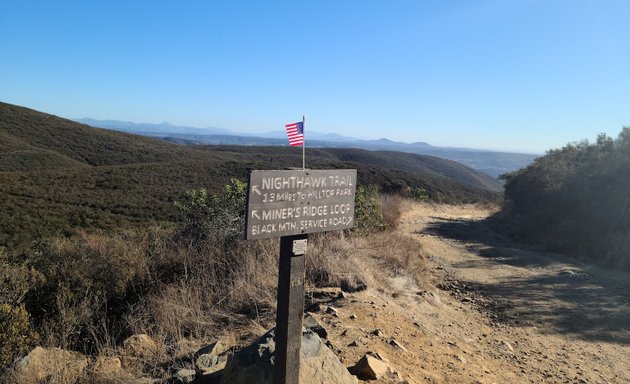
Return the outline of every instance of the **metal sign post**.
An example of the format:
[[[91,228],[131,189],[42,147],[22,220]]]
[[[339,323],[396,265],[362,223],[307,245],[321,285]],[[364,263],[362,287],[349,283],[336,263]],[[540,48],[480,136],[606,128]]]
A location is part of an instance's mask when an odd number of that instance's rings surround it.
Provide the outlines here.
[[[304,303],[305,256],[307,248],[308,234],[312,233],[352,228],[354,224],[354,200],[356,189],[356,170],[274,170],[270,171],[251,171],[249,179],[245,238],[249,240],[280,237],[280,254],[277,299],[277,314],[275,336],[276,345],[274,360],[274,384],[298,384]]]

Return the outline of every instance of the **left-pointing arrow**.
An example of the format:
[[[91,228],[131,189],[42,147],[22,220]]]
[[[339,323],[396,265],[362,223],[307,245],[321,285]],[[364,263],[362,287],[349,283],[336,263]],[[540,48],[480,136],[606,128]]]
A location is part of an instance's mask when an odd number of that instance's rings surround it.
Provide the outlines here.
[[[253,218],[257,218],[256,219],[260,220],[260,216],[258,215],[257,210],[252,210],[251,213]]]
[[[261,195],[261,193],[259,189],[258,190],[258,186],[254,185],[252,185],[252,191],[258,194],[259,195]]]

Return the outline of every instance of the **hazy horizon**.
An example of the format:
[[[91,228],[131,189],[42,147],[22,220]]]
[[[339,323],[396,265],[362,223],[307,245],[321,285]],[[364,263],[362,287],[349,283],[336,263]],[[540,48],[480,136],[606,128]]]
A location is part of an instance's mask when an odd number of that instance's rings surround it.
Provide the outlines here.
[[[280,129],[264,132],[256,132],[252,133],[248,132],[237,131],[224,127],[202,127],[182,125],[167,121],[155,122],[145,122],[125,121],[114,119],[95,119],[88,117],[75,118],[69,117],[63,117],[75,121],[89,120],[102,121],[111,121],[134,124],[167,125],[178,127],[184,127],[205,130],[219,129],[229,131],[228,135],[244,135],[253,136],[260,135],[260,137],[271,137],[272,132],[278,136],[284,138],[284,131]],[[448,148],[464,148],[485,151],[513,153],[535,155],[541,155],[545,152],[531,152],[502,148],[483,148],[460,146],[455,146],[446,144],[442,145],[428,142],[421,140],[413,141],[391,140],[396,142],[408,144],[423,142],[435,147]],[[336,132],[314,131],[319,135],[330,135],[335,134],[343,136],[350,139],[365,140],[376,140],[385,139],[392,140],[385,136],[377,137],[360,137],[344,135]],[[218,133],[208,132],[207,134],[222,134]],[[318,138],[316,140],[322,140]]]

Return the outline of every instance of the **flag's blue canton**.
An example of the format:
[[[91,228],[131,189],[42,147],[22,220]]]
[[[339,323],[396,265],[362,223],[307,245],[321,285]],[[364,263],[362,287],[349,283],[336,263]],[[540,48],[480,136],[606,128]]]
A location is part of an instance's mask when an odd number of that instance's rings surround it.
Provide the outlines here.
[[[304,131],[303,122],[297,122],[296,125],[297,125],[297,129],[299,134],[303,134]]]

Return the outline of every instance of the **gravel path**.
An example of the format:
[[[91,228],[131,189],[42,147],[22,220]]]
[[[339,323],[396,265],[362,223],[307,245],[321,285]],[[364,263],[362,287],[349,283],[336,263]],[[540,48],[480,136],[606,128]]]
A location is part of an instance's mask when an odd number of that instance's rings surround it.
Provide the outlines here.
[[[417,240],[427,260],[435,288],[421,289],[404,276],[387,274],[387,284],[351,295],[337,304],[339,311],[336,315],[318,314],[319,319],[327,326],[331,343],[346,365],[350,366],[368,351],[375,351],[387,357],[393,373],[374,382],[381,383],[630,383],[630,274],[594,266],[561,256],[527,249],[509,243],[489,230],[483,221],[491,212],[486,209],[470,206],[461,207],[422,205],[409,205],[398,231]],[[393,337],[405,350],[392,344]],[[380,335],[371,332],[380,329]]]

